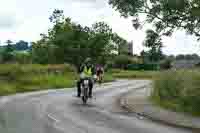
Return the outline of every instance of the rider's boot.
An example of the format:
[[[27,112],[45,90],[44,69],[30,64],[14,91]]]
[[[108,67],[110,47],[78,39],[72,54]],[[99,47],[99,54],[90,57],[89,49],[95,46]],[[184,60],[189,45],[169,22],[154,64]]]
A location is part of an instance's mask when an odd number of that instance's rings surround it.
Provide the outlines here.
[[[81,82],[79,80],[77,83],[77,97],[81,97]]]
[[[93,84],[94,83],[90,82],[89,89],[89,96],[87,97],[92,98],[92,94]]]

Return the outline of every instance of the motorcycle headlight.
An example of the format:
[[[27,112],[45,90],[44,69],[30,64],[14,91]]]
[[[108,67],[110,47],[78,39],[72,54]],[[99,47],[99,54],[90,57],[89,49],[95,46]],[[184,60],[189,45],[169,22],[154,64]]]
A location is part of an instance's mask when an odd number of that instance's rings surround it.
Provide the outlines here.
[[[84,80],[84,85],[88,85],[89,84],[89,80]]]
[[[84,79],[86,76],[84,73],[81,73],[80,76],[80,78]]]

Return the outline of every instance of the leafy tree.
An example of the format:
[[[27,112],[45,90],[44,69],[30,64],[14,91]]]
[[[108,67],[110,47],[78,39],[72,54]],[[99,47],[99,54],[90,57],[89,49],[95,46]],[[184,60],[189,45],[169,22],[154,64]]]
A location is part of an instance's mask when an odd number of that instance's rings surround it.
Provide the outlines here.
[[[32,59],[33,63],[45,64],[48,63],[48,55],[46,51],[46,47],[38,42],[37,43],[33,43],[32,47],[31,56],[32,54]]]
[[[14,43],[10,40],[8,40],[6,41],[7,45],[6,47],[3,51],[2,54],[2,58],[3,62],[8,62],[12,61],[13,57],[13,53],[12,55],[13,50],[12,43]]]
[[[199,58],[200,57],[196,54],[187,54],[186,56],[185,54],[185,59],[188,60],[198,60]]]
[[[125,69],[127,68],[127,65],[132,63],[132,60],[130,56],[124,55],[119,55],[115,57],[114,60],[114,66],[118,68]]]
[[[172,61],[174,61],[176,57],[174,55],[170,55],[166,58]]]
[[[161,60],[163,56],[162,51],[163,44],[162,43],[161,38],[159,34],[152,30],[147,30],[146,33],[146,35],[147,33],[146,38],[143,44],[144,46],[150,49],[147,53],[148,53],[148,59],[152,62],[157,62]]]
[[[17,50],[22,51],[20,50],[24,51],[22,50],[28,50],[29,49],[28,42],[21,40],[18,42],[14,45],[13,45],[15,50]]]
[[[8,45],[12,45],[14,43],[10,40],[7,40],[6,43]]]
[[[63,12],[64,14],[63,10],[56,9],[52,12],[54,13],[49,17],[50,22],[57,23],[61,23],[59,22],[63,21],[64,17]]]
[[[50,21],[54,24],[50,30],[49,28],[48,34],[41,34],[42,39],[35,43],[32,48],[32,56],[35,61],[41,63],[62,63],[66,62],[78,66],[83,62],[85,58],[90,57],[92,58],[94,62],[105,64],[108,60],[112,58],[112,51],[115,51],[117,46],[113,42],[113,33],[111,28],[104,22],[99,22],[92,25],[92,27],[82,26],[73,22],[72,22],[70,18],[65,18],[62,10],[55,10],[50,17]]]
[[[120,12],[122,16],[127,17],[131,16],[132,18],[133,16],[133,26],[137,29],[144,23],[149,23],[153,24],[156,29],[156,32],[158,32],[162,35],[170,36],[175,30],[182,29],[186,31],[188,33],[197,36],[199,40],[200,38],[200,21],[199,17],[200,13],[200,4],[199,0],[109,0],[109,4],[113,6],[112,7]],[[145,15],[146,17],[144,21],[142,22],[139,16],[141,15]]]
[[[193,60],[193,59],[192,55],[188,54],[186,56],[185,54],[185,59],[188,60]]]
[[[176,56],[176,60],[196,60],[200,59],[200,57],[196,54],[190,54],[182,55],[184,54],[180,54]]]
[[[182,54],[176,56],[176,60],[184,60],[185,58],[186,57]]]
[[[55,64],[57,63],[57,59],[55,54],[56,48],[55,49],[54,45],[50,45],[45,42],[44,42],[41,40],[36,43],[33,43],[32,46],[31,54],[32,60],[33,63],[46,64]]]
[[[14,51],[14,60],[18,63],[23,64],[27,64],[32,62],[31,58],[31,54],[28,52],[20,52],[16,51],[15,53]]]
[[[96,58],[94,59],[103,64],[105,64],[108,59],[111,58],[112,54],[112,51],[117,50],[115,44],[112,43],[113,36],[112,29],[104,22],[99,22],[94,24],[93,23],[92,30],[92,36],[89,41],[90,42],[89,45],[90,49],[91,57],[95,57]]]
[[[160,68],[166,70],[166,69],[170,69],[172,66],[172,60],[168,59],[164,59],[166,60],[161,61],[160,66]]]
[[[200,59],[199,55],[195,54],[193,54],[191,55],[192,59],[196,60]]]
[[[128,55],[128,50],[127,52],[128,46],[128,42],[117,34],[116,33],[112,35],[112,40],[116,45],[117,50],[119,55],[123,54]]]

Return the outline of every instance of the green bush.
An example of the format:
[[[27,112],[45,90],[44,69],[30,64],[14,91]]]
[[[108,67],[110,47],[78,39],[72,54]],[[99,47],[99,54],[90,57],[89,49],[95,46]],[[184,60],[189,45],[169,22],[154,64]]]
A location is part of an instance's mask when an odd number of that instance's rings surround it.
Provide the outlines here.
[[[19,63],[22,64],[30,64],[32,59],[31,58],[31,54],[27,52],[22,52],[14,51],[13,54],[14,58],[13,56],[14,60],[13,58],[14,61]]]
[[[119,55],[115,57],[114,60],[114,65],[116,68],[125,69],[127,68],[127,65],[132,63],[132,58],[130,56],[126,55]]]
[[[176,111],[185,112],[196,115],[200,115],[200,108],[198,107],[200,102],[200,71],[196,70],[192,71],[181,70],[179,71],[169,71],[161,73],[158,78],[154,81],[154,90],[152,94],[152,97],[153,101],[162,106],[166,108],[171,109]]]
[[[159,65],[157,64],[129,64],[127,67],[128,70],[141,70],[152,71],[159,70]]]
[[[167,59],[162,61],[161,60],[160,67],[162,70],[167,70],[171,68],[172,66],[172,61],[170,59]]]

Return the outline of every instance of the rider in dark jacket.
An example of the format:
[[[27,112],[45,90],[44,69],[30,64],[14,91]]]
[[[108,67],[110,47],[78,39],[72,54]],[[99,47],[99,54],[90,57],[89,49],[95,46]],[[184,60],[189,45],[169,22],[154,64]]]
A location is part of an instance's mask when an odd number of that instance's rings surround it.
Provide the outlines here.
[[[83,64],[79,67],[79,72],[78,70],[80,77],[78,81],[77,82],[77,96],[80,97],[81,95],[81,84],[84,78],[84,77],[81,76],[83,74],[87,76],[87,77],[91,77],[91,80],[89,80],[89,98],[92,98],[92,94],[93,84],[92,77],[95,73],[95,69],[92,63],[90,58],[87,58]]]

